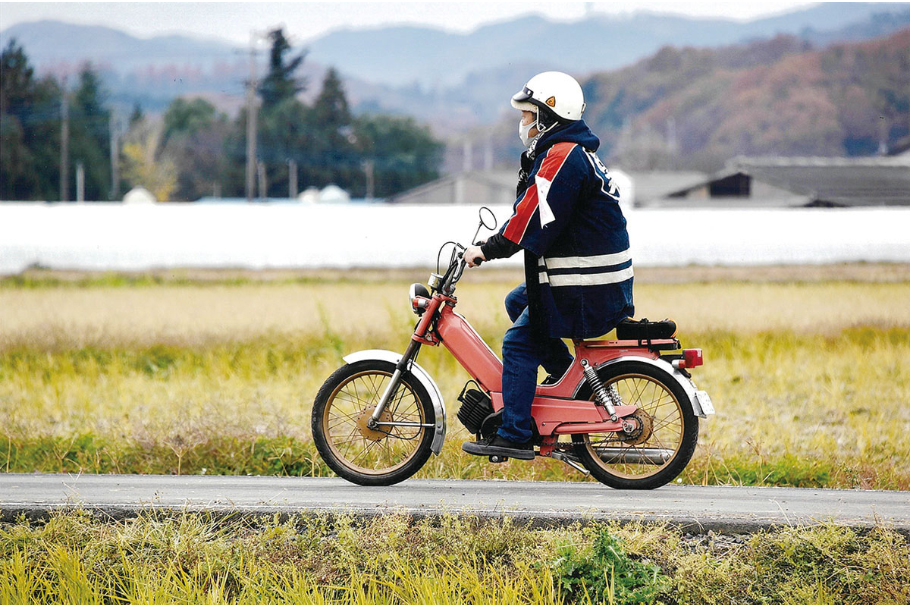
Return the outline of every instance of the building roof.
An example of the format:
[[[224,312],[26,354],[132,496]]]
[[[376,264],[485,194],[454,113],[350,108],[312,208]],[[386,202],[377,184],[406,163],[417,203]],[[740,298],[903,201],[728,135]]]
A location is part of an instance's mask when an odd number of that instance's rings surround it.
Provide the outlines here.
[[[704,184],[708,177],[707,173],[692,171],[626,171],[633,183],[635,205],[662,199],[671,193]]]
[[[497,203],[514,203],[516,183],[518,179],[517,170],[476,170],[445,176],[432,182],[419,186],[395,196],[389,201],[396,203],[456,203],[456,184],[460,183],[463,194],[462,202]],[[690,171],[643,171],[627,173],[633,184],[633,192],[636,203],[659,199],[679,189],[704,183],[708,177],[705,173]],[[479,194],[484,200],[474,200]]]
[[[390,198],[389,202],[401,204],[413,203],[438,204],[478,203],[482,204],[499,203],[510,203],[514,201],[516,184],[518,179],[517,170],[476,170],[446,176],[431,182],[416,187]]]
[[[737,157],[729,163],[730,170],[742,172],[755,179],[812,199],[812,203],[853,206],[910,205],[910,157],[827,158],[809,157]]]
[[[738,175],[744,175],[778,192],[779,203],[792,207],[795,200],[803,199],[799,206],[873,206],[910,205],[910,156],[886,157],[840,158],[816,157],[740,157],[730,160],[724,170],[697,184],[690,185],[672,193],[674,197],[685,196],[694,191]],[[779,195],[788,192],[792,194],[793,198]]]

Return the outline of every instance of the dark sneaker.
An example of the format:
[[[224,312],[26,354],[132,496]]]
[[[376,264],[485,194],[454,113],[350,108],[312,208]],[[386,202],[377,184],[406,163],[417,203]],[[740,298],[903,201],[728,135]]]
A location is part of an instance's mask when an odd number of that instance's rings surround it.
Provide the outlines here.
[[[468,442],[463,443],[462,447],[463,451],[473,455],[484,456],[498,456],[524,460],[533,460],[536,456],[531,442],[523,443],[512,442],[496,433],[489,437],[480,441]]]
[[[544,380],[540,385],[555,385],[561,380],[562,376],[557,376],[550,374]]]

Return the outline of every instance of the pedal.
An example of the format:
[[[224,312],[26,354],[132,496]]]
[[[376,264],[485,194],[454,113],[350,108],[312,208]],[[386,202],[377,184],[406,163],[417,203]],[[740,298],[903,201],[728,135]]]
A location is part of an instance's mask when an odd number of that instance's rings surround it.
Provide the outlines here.
[[[507,462],[509,458],[504,456],[494,455],[490,456],[489,457],[489,461],[492,463],[502,463]]]

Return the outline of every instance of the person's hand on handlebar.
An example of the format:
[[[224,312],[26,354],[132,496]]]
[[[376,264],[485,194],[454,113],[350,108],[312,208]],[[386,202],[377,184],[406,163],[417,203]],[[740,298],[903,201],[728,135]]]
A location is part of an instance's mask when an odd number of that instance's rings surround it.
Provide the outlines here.
[[[466,260],[468,267],[474,268],[479,266],[482,261],[487,261],[480,246],[481,242],[477,244],[473,245],[467,247],[464,252],[463,257]]]

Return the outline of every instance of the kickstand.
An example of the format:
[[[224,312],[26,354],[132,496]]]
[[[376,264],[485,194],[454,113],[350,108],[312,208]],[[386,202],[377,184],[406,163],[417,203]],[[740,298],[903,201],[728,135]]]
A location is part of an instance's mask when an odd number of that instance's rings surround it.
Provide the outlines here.
[[[553,451],[551,457],[563,462],[578,471],[587,476],[591,473],[580,464],[578,459],[576,456],[558,451]]]

